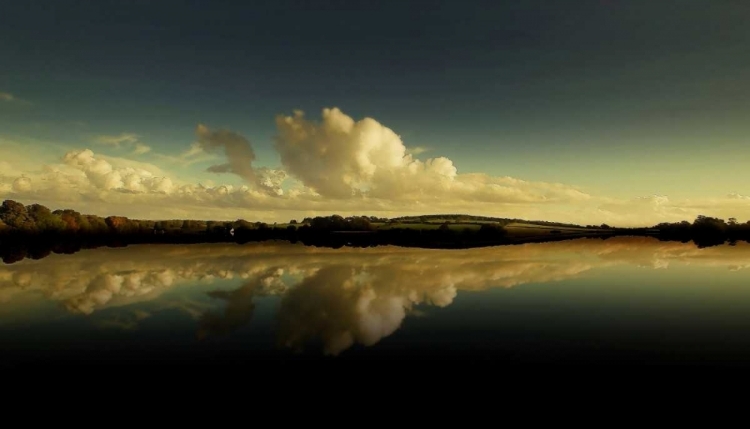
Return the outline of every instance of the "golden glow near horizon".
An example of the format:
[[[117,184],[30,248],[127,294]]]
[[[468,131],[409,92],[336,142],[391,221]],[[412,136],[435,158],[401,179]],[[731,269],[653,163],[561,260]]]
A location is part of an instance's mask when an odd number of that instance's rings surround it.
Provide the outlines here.
[[[249,141],[240,134],[199,125],[195,128],[196,142],[185,146],[178,155],[166,155],[138,141],[138,136],[130,134],[96,137],[93,148],[73,149],[55,146],[39,149],[3,138],[0,154],[0,199],[13,199],[25,203],[41,203],[53,209],[70,208],[84,213],[150,219],[177,218],[231,220],[242,218],[254,221],[281,222],[313,215],[373,215],[385,217],[413,214],[458,213],[590,224],[606,223],[621,226],[644,226],[666,221],[693,220],[698,214],[743,220],[750,218],[750,197],[734,192],[708,197],[674,199],[664,195],[644,195],[625,198],[591,193],[582,188],[561,183],[522,180],[511,177],[477,173],[462,173],[452,160],[429,151],[430,158],[416,156],[394,131],[372,118],[356,120],[336,108],[324,109],[321,122],[310,121],[299,111],[276,119],[277,137],[273,145],[282,166],[275,168],[257,166],[255,152]],[[193,161],[202,166],[200,175],[226,179],[225,184],[195,179]],[[117,147],[119,156],[100,154],[105,147]],[[592,181],[606,183],[606,178],[593,177]]]

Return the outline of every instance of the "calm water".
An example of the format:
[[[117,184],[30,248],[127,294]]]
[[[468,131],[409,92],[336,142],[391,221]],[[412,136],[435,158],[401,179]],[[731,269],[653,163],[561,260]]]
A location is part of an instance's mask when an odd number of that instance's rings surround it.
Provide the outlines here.
[[[243,362],[254,359],[323,359],[333,362],[393,358],[501,360],[508,363],[641,363],[744,364],[750,356],[750,244],[699,249],[693,245],[642,238],[594,239],[465,250],[432,250],[383,247],[364,249],[326,249],[287,244],[144,246],[99,249],[0,266],[0,364],[7,366],[76,362],[125,364]]]

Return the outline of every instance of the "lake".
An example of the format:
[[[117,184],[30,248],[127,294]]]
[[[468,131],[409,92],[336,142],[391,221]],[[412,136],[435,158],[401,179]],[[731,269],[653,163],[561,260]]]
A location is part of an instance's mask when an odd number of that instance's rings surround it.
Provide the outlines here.
[[[437,250],[391,247],[333,249],[274,242],[247,244],[138,245],[121,248],[99,248],[0,265],[0,366],[11,367],[75,363],[133,365],[269,362],[382,360],[407,359],[497,361],[509,364],[562,364],[637,365],[646,364],[743,365],[750,357],[750,249],[746,242],[700,249],[691,243],[663,242],[651,238],[619,237],[455,250]]]

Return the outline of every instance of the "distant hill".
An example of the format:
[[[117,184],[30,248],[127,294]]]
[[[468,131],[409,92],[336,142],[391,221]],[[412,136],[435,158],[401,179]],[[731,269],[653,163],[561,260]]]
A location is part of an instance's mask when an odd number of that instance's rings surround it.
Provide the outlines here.
[[[507,218],[467,215],[466,214],[436,214],[432,215],[407,216],[392,218],[391,221],[397,221],[403,223],[442,223],[446,222],[453,223],[488,223],[486,222],[498,223],[502,225],[507,225],[513,223],[522,223],[536,225],[567,227],[575,227],[579,228],[584,226],[574,224],[557,222],[529,220],[514,218]]]

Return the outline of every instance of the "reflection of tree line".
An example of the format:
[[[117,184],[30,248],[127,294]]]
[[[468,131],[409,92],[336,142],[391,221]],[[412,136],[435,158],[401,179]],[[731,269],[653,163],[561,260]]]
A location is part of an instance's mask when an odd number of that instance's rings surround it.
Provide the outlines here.
[[[364,216],[344,217],[336,215],[303,219],[302,224],[292,220],[286,227],[242,220],[228,221],[168,220],[162,221],[136,220],[118,216],[101,217],[93,215],[84,215],[73,210],[51,210],[39,204],[26,205],[6,199],[0,207],[0,255],[5,263],[13,263],[25,258],[40,259],[52,253],[70,254],[83,249],[105,246],[116,247],[132,244],[233,242],[244,243],[256,241],[279,240],[336,248],[347,246],[366,247],[385,245],[431,248],[465,248],[535,241],[553,241],[570,239],[570,236],[541,236],[510,239],[502,222],[483,223],[477,228],[456,228],[446,223],[437,228],[422,228],[392,220]],[[728,221],[699,215],[695,222],[663,223],[651,228],[619,228],[607,233],[590,228],[592,237],[606,238],[616,235],[657,235],[661,240],[694,241],[700,248],[740,240],[750,241],[750,222],[741,225],[732,217]],[[389,222],[389,228],[376,228],[373,222]],[[586,231],[574,238],[586,236]]]

